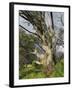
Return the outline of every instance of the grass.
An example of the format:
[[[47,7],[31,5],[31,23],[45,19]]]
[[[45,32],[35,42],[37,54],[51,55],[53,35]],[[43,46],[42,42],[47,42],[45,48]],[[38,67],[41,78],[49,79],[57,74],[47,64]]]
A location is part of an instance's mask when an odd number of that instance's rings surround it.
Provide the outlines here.
[[[51,77],[63,77],[64,75],[64,60],[62,60],[56,64],[54,68],[54,70],[50,76]]]
[[[57,63],[53,68],[53,71],[52,72],[47,74],[43,72],[43,66],[41,65],[37,65],[34,63],[26,65],[23,65],[19,70],[19,79],[28,79],[41,78],[46,78],[59,77],[63,77],[64,75],[64,60],[62,59],[58,62]]]

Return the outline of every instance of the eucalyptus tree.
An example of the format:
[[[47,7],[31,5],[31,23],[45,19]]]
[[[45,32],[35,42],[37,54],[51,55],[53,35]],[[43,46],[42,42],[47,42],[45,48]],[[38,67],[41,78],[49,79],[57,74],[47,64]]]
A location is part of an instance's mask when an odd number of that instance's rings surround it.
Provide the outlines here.
[[[23,26],[20,24],[19,26],[26,31],[32,34],[36,37],[38,38],[39,42],[35,43],[45,52],[40,56],[40,63],[47,68],[48,68],[49,65],[53,63],[56,63],[55,57],[55,53],[56,43],[57,37],[55,35],[54,27],[53,18],[53,14],[54,13],[50,12],[50,16],[49,17],[48,12],[42,11],[30,11],[20,10],[19,12],[19,16],[23,18],[23,19],[27,21],[31,24],[32,24],[33,28],[34,28],[35,32],[33,32],[27,29]],[[35,48],[35,52],[38,53],[36,49]],[[50,22],[50,26],[49,24]]]

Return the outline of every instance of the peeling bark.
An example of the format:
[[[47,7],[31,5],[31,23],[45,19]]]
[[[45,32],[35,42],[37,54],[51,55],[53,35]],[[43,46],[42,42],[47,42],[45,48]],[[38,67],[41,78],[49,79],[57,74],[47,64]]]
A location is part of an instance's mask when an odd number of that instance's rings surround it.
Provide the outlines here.
[[[52,39],[53,39],[53,35],[54,35],[54,33],[51,26],[48,28],[45,20],[45,12],[42,13],[42,12],[37,12],[37,11],[33,12],[32,11],[20,11],[20,17],[22,15],[22,16],[25,16],[23,17],[24,19],[26,18],[26,20],[28,20],[33,25],[33,27],[36,27],[36,31],[41,38],[43,40],[41,41],[42,48],[45,50],[45,52],[44,55],[42,55],[42,57],[40,56],[40,62],[41,62],[41,64],[43,64],[43,66],[45,66],[47,68],[50,63],[53,62],[53,47],[52,47]],[[25,17],[25,18],[24,17]]]

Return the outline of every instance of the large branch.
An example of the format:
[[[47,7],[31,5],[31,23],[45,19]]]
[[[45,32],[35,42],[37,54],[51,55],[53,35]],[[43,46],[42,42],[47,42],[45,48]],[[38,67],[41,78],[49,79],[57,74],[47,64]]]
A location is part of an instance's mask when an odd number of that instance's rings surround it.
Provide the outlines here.
[[[42,13],[41,13],[37,11],[31,12],[33,11],[26,11],[20,10],[20,15],[25,19],[26,17],[26,21],[27,19],[32,25],[37,27],[37,31],[38,29],[42,35],[44,31],[45,32],[47,29],[44,19],[42,16]],[[24,17],[23,17],[23,16],[24,16]]]
[[[21,17],[26,20],[29,21],[24,15],[20,14],[20,18]]]
[[[22,13],[31,24],[35,24],[34,20],[33,19],[33,14],[32,17],[29,11],[26,11],[20,10],[20,16]]]
[[[37,36],[42,40],[40,36],[36,33],[34,33],[28,30],[21,25],[19,25],[20,27],[28,32],[33,34]]]
[[[42,51],[46,53],[46,52],[42,47],[42,46],[37,43],[36,43]]]
[[[31,23],[33,26],[32,20],[31,20],[24,15],[25,14],[19,13],[19,16]]]

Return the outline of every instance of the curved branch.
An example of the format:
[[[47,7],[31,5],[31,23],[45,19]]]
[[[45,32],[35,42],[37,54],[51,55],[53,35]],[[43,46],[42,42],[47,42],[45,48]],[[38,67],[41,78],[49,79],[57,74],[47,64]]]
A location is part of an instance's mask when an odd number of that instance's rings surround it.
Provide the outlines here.
[[[57,36],[55,35],[56,38],[61,41],[64,42],[64,41]]]
[[[32,24],[32,22],[25,16],[21,14],[23,13],[19,13],[20,17],[21,17],[26,20]]]
[[[35,24],[35,23],[32,16],[29,14],[31,12],[27,11],[20,10],[21,14],[24,14],[22,15],[26,16],[26,18],[31,24]]]
[[[21,25],[19,25],[19,26],[28,32],[33,34],[37,36],[42,40],[40,36],[36,33],[34,33],[28,30]]]
[[[20,14],[20,18],[21,17],[26,20],[29,21],[24,15]]]

